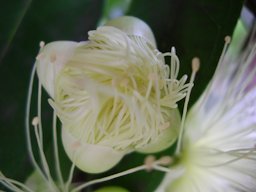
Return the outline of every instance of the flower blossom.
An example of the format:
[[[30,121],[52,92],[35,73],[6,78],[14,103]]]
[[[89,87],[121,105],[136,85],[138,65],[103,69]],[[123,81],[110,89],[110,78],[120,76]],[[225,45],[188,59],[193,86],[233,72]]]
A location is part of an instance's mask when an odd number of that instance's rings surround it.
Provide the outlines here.
[[[189,112],[185,122],[184,133],[180,148],[177,152],[177,158],[179,163],[170,168],[170,172],[165,177],[157,192],[221,192],[225,191],[230,192],[252,192],[256,191],[256,97],[256,46],[255,39],[252,38],[247,46],[237,54],[227,49],[230,39],[226,37],[226,43],[216,71],[209,85],[198,101]]]
[[[162,53],[155,48],[154,36],[150,29],[144,22],[132,17],[122,17],[101,27],[89,32],[89,40],[85,42],[55,42],[42,46],[36,62],[38,76],[40,81],[51,97],[50,103],[62,124],[62,140],[65,150],[72,161],[81,170],[91,173],[96,173],[108,170],[120,161],[125,154],[135,151],[146,153],[154,153],[167,148],[174,143],[178,135],[180,122],[180,115],[177,108],[177,102],[184,98],[191,83],[186,83],[187,76],[185,75],[179,80],[177,79],[179,70],[179,60],[173,47],[170,53]],[[165,57],[170,57],[171,62],[170,67],[165,63]],[[129,26],[121,22],[123,20],[132,22]]]

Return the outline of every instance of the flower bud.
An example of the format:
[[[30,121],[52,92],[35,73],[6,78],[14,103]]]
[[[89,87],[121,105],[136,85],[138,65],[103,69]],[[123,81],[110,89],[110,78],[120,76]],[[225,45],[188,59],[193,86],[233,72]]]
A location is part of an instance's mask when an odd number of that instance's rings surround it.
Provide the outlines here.
[[[161,53],[155,48],[154,37],[149,27],[141,20],[131,17],[124,17],[105,24],[113,26],[104,26],[89,32],[89,40],[83,43],[65,42],[55,42],[45,46],[40,52],[37,64],[37,71],[40,80],[52,99],[50,103],[63,125],[62,140],[65,150],[77,167],[86,172],[97,173],[105,171],[117,164],[124,155],[133,151],[148,153],[157,152],[167,148],[176,140],[180,123],[180,117],[177,107],[177,102],[186,96],[187,87],[185,75],[178,81],[179,61],[173,48],[171,53]],[[171,57],[171,68],[164,63],[166,55]],[[128,25],[121,25],[123,21]]]

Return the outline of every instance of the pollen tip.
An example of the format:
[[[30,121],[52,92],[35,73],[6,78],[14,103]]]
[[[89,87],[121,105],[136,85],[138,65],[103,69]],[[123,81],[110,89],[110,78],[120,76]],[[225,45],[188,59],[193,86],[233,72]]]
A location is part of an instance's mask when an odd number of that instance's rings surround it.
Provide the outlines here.
[[[45,46],[45,42],[44,41],[40,41],[39,45],[41,49],[42,48]]]
[[[37,116],[35,116],[32,121],[32,125],[35,126],[37,126],[39,123],[39,117]]]
[[[198,57],[194,57],[192,60],[192,69],[195,73],[196,72],[199,70],[200,66],[200,59]]]
[[[176,50],[174,46],[172,47],[171,48],[171,52],[175,54],[176,54]]]
[[[165,166],[166,166],[170,165],[173,161],[173,159],[169,156],[164,156],[159,159],[159,164]]]
[[[231,41],[231,37],[229,36],[227,36],[224,38],[225,42],[229,44]]]
[[[147,172],[148,171],[151,171],[153,167],[153,165],[156,159],[155,156],[151,155],[150,155],[146,157],[144,163],[146,167]]]

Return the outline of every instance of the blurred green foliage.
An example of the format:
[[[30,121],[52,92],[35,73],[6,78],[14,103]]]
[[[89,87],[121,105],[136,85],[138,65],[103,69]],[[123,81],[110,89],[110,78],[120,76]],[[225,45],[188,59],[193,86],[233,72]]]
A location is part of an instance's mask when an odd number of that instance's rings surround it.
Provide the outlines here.
[[[191,99],[191,104],[197,99],[209,81],[213,73],[223,46],[223,40],[226,35],[232,35],[233,30],[239,16],[243,1],[239,0],[234,1],[226,0],[135,0],[105,0],[56,0],[34,1],[30,0],[10,1],[1,2],[0,13],[0,78],[1,82],[0,101],[0,170],[9,177],[20,180],[25,180],[32,171],[26,148],[24,123],[26,96],[31,69],[38,51],[38,45],[41,40],[48,42],[59,40],[65,40],[82,41],[87,39],[87,32],[106,20],[123,14],[132,15],[142,19],[149,24],[155,34],[159,50],[163,52],[169,51],[174,45],[181,62],[180,74],[190,74],[190,63],[193,57],[198,56],[201,61],[201,67],[196,79]],[[158,172],[139,172],[130,176],[119,178],[112,181],[88,188],[87,192],[105,185],[120,185],[132,191],[147,192],[153,191],[164,175]],[[121,171],[139,165],[143,162],[145,155],[135,153],[126,156],[119,165],[108,172],[98,175],[87,175],[78,171],[76,173],[76,180],[87,180],[100,177]],[[51,139],[51,110],[46,101],[48,95],[44,94],[43,111],[43,123],[45,138],[45,148],[50,162],[52,158]],[[71,163],[61,149],[62,166],[66,174]],[[173,149],[169,149],[156,155],[171,154]],[[36,115],[36,109],[32,109],[32,114]],[[35,104],[36,96],[33,100]]]
[[[98,25],[101,25],[107,22],[107,21],[120,16],[125,15],[128,11],[130,7],[132,0],[105,0],[104,3],[104,9],[103,9],[101,18]]]

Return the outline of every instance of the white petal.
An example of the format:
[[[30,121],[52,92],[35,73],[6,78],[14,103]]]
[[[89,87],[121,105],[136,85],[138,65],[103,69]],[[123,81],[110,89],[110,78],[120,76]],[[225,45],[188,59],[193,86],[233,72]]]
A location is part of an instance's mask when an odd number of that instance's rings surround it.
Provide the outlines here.
[[[69,41],[58,41],[47,44],[40,51],[37,57],[36,63],[37,67],[37,72],[39,79],[44,87],[48,93],[52,98],[54,97],[55,83],[55,79],[60,70],[61,70],[72,55],[75,49],[75,48],[80,44],[75,42]]]
[[[62,142],[64,146],[64,148],[67,154],[74,164],[80,169],[86,172],[91,173],[100,173],[106,171],[110,169],[118,163],[124,155],[124,153],[116,151],[110,147],[94,144],[89,144],[82,141],[74,137],[64,128],[62,128]]]
[[[170,111],[169,117],[168,121],[171,122],[167,124],[170,126],[166,127],[163,127],[164,130],[161,132],[157,138],[143,147],[136,150],[136,151],[144,153],[153,153],[161,151],[169,147],[176,141],[179,129],[180,123],[180,114],[178,110],[179,109],[174,109]]]

